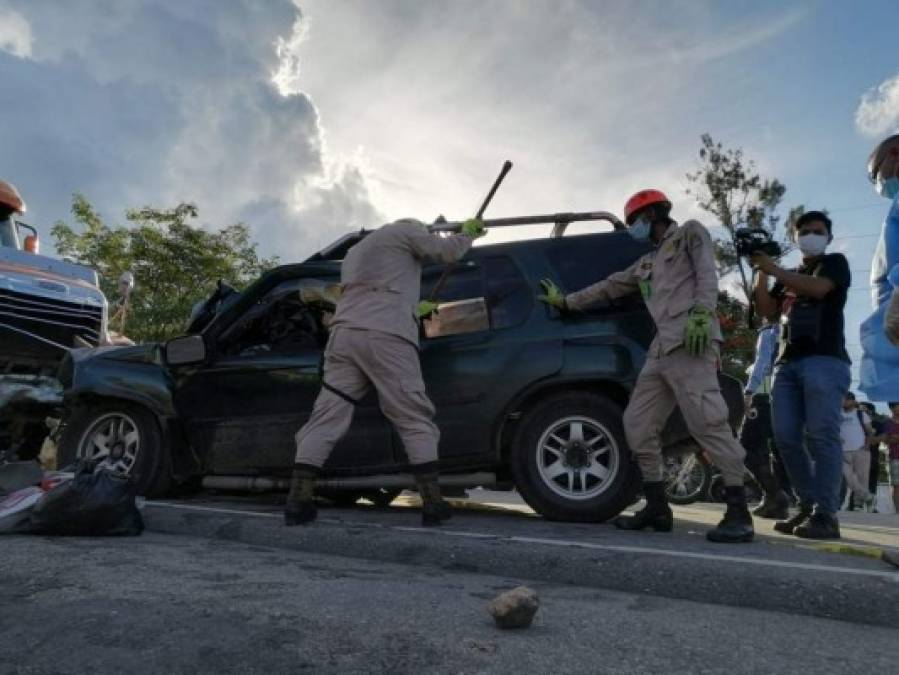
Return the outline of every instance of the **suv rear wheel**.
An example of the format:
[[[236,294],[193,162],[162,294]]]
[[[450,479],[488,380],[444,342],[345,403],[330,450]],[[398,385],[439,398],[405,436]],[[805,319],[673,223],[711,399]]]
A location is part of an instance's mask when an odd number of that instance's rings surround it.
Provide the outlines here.
[[[63,468],[81,459],[95,460],[107,466],[118,474],[132,477],[136,484],[138,494],[152,496],[164,493],[172,486],[161,433],[155,416],[142,407],[122,402],[111,402],[77,408],[67,422],[60,438],[57,463],[59,468]]]
[[[514,440],[510,463],[515,485],[527,503],[547,519],[588,522],[601,522],[616,516],[632,502],[638,479],[638,471],[632,463],[622,428],[622,408],[602,395],[586,392],[558,393],[541,401],[525,413]]]

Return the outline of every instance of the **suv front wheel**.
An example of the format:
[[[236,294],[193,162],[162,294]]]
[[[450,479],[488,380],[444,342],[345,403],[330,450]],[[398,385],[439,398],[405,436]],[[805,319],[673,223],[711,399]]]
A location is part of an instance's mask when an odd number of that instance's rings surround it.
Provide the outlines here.
[[[539,402],[525,413],[514,439],[510,462],[515,485],[526,502],[540,514],[551,520],[601,522],[616,516],[632,502],[638,480],[638,471],[632,463],[622,428],[622,409],[612,401],[598,394],[579,391],[555,394]]]
[[[109,402],[76,408],[62,431],[58,449],[58,465],[61,469],[79,460],[86,460],[98,462],[117,474],[130,477],[134,480],[138,494],[152,496],[164,494],[171,486],[166,454],[158,422],[149,411],[139,406],[123,402]]]

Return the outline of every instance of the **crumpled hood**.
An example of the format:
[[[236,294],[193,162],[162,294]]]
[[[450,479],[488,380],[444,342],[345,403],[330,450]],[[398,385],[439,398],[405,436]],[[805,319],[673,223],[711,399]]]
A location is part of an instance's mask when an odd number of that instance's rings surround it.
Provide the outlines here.
[[[80,348],[69,351],[73,362],[80,362],[88,359],[97,358],[130,362],[159,363],[161,344],[154,342],[150,342],[131,346],[104,346],[93,348]]]

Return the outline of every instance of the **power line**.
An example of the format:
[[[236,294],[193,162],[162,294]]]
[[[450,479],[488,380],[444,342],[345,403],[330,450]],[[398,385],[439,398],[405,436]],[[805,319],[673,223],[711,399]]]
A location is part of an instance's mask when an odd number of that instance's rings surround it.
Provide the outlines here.
[[[852,239],[871,238],[880,237],[881,233],[877,233],[867,234],[853,235],[849,235],[838,237],[834,237],[833,241],[838,241]]]

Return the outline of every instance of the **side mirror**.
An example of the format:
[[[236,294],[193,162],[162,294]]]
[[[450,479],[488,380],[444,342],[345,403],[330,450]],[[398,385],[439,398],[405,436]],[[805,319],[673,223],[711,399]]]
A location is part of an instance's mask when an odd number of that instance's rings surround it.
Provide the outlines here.
[[[164,353],[165,362],[171,366],[176,366],[196,364],[205,362],[207,355],[205,342],[202,335],[190,335],[172,339],[165,344]]]
[[[30,253],[37,254],[39,253],[40,244],[39,239],[37,235],[27,235],[24,240],[24,250]]]

